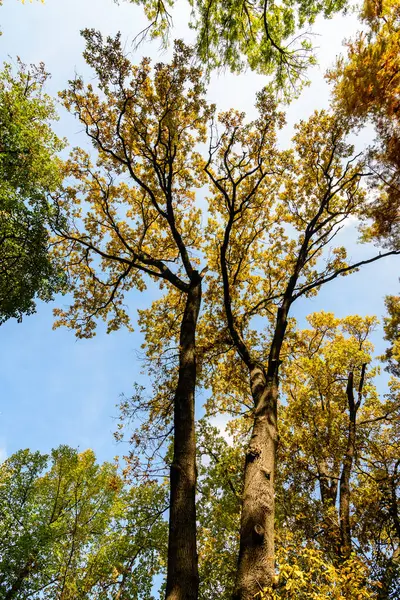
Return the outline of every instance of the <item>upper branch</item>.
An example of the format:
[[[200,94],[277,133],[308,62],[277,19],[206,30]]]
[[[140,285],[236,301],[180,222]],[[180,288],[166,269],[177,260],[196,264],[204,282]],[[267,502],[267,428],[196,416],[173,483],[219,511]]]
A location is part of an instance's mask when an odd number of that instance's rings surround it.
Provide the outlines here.
[[[326,277],[319,278],[315,281],[310,284],[304,286],[294,295],[294,299],[296,299],[303,295],[312,289],[320,286],[327,282],[331,281],[337,277],[360,267],[374,262],[388,256],[400,254],[400,250],[393,250],[382,254],[380,253],[376,256],[372,258],[357,262],[352,265],[340,268],[335,271],[330,275]]]

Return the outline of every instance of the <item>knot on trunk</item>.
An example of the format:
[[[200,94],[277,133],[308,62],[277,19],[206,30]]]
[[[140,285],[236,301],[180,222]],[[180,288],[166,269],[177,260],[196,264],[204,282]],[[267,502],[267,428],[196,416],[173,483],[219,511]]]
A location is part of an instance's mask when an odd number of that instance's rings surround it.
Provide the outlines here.
[[[261,544],[263,541],[265,533],[264,527],[260,524],[256,524],[253,531],[254,533],[254,538],[256,542]]]
[[[246,461],[248,462],[252,462],[261,455],[261,448],[257,446],[252,446],[247,450],[246,457]]]
[[[270,481],[271,477],[271,473],[268,471],[264,469],[261,469],[262,472],[267,480]]]

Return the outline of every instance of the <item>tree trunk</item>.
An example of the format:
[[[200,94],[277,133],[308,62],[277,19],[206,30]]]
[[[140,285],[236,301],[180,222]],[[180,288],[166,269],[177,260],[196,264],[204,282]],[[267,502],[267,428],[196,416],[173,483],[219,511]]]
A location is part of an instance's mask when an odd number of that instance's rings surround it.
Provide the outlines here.
[[[318,461],[318,476],[320,493],[323,509],[323,516],[322,523],[324,532],[323,539],[323,544],[327,552],[331,554],[333,558],[337,558],[340,552],[340,537],[337,508],[336,507],[338,492],[338,486],[339,478],[330,473],[325,460]]]
[[[350,511],[350,480],[353,464],[356,440],[356,423],[357,411],[360,405],[362,388],[365,370],[365,365],[363,365],[359,394],[359,399],[357,403],[355,402],[353,389],[354,381],[353,372],[350,372],[346,391],[349,409],[349,419],[347,443],[340,482],[339,516],[340,528],[340,542],[341,540],[340,552],[341,558],[346,559],[350,556],[352,547],[351,538]]]
[[[393,522],[394,527],[396,532],[397,538],[400,539],[400,517],[398,505],[397,490],[396,480],[397,478],[397,471],[400,461],[397,461],[393,476],[391,478],[388,474],[390,489],[389,487],[390,494],[389,507],[389,514]],[[400,549],[398,553],[400,556]]]
[[[350,513],[350,477],[352,468],[355,444],[356,430],[355,420],[351,418],[349,424],[348,439],[346,451],[340,482],[340,504],[339,508],[340,530],[340,543],[341,541],[340,553],[342,558],[346,559],[350,556],[351,550],[351,536]]]
[[[255,414],[252,434],[245,461],[243,503],[242,508],[238,567],[234,600],[253,600],[255,595],[263,589],[272,585],[275,573],[274,546],[274,488],[277,435],[277,413],[278,381],[277,377],[269,378],[262,367],[256,366],[250,372],[251,388],[255,406]]]
[[[31,572],[34,564],[34,559],[29,559],[27,563],[21,568],[18,574],[16,579],[9,590],[4,594],[4,600],[11,600],[18,597],[22,586],[24,582]]]
[[[166,600],[196,600],[198,596],[199,577],[198,572],[198,561],[196,545],[196,511],[195,502],[196,480],[195,405],[196,363],[195,332],[201,301],[201,281],[199,277],[191,286],[187,294],[186,304],[180,332],[179,373],[177,387],[174,400],[174,452],[170,472],[170,505]]]

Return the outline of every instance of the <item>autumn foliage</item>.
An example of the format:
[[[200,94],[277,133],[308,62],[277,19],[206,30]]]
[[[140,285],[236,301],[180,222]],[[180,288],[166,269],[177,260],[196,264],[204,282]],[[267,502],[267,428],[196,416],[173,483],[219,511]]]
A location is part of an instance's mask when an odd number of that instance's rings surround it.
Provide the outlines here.
[[[61,446],[48,455],[23,449],[0,464],[0,568],[1,598],[151,600],[155,589],[168,600],[393,600],[400,595],[400,383],[400,297],[388,295],[383,326],[387,346],[383,357],[373,355],[379,318],[354,314],[338,317],[322,310],[297,321],[296,309],[335,281],[339,290],[355,272],[400,253],[399,5],[397,1],[365,2],[361,16],[365,29],[347,44],[347,53],[327,75],[333,85],[333,105],[298,121],[288,144],[281,143],[286,115],[278,98],[293,99],[312,57],[310,41],[300,36],[297,50],[290,41],[300,27],[345,8],[345,2],[239,2],[190,1],[197,36],[194,48],[175,40],[171,59],[153,64],[147,57],[135,65],[125,54],[120,34],[104,37],[95,29],[84,29],[85,59],[95,76],[87,83],[77,75],[59,95],[64,108],[77,118],[93,148],[73,148],[63,161],[54,155],[64,145],[53,134],[47,121],[55,116],[53,103],[41,91],[47,75],[42,66],[32,75],[23,69],[16,79],[7,65],[0,79],[2,129],[0,201],[1,269],[0,321],[34,311],[34,296],[48,300],[57,289],[68,295],[55,307],[55,327],[65,326],[89,344],[102,322],[110,335],[122,327],[141,331],[145,385],[134,384],[134,394],[121,400],[115,440],[129,443],[121,461],[97,465],[94,453]],[[224,65],[239,73],[246,65],[274,79],[257,93],[253,120],[234,108],[220,113],[207,99],[206,72]],[[137,0],[150,20],[149,32],[168,44],[172,1]],[[353,135],[369,122],[375,127],[376,139],[367,149],[356,150]],[[381,384],[381,367],[392,376]],[[227,429],[216,426],[222,417]]]

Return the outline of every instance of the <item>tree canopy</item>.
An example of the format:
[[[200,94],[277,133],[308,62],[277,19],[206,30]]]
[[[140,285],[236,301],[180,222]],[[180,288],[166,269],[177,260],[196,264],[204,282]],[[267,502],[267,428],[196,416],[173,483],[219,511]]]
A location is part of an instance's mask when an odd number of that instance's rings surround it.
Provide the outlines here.
[[[399,196],[400,182],[399,155],[400,142],[398,110],[399,84],[399,59],[398,46],[400,33],[399,8],[398,3],[389,0],[379,3],[366,0],[363,7],[362,18],[367,27],[367,31],[363,31],[347,44],[348,53],[346,58],[340,58],[335,68],[329,73],[329,77],[334,83],[334,94],[338,107],[361,128],[368,118],[375,125],[377,136],[375,144],[371,149],[370,164],[376,176],[374,186],[379,200],[367,214],[373,218],[373,225],[366,229],[366,234],[369,239],[376,239],[390,247],[397,247],[399,243]]]
[[[56,104],[43,91],[48,76],[43,65],[27,68],[20,62],[17,74],[6,64],[0,78],[0,322],[34,312],[36,298],[49,300],[57,290],[68,294],[55,308],[55,327],[66,326],[88,345],[103,320],[108,332],[141,330],[144,385],[135,384],[132,396],[122,398],[115,440],[126,447],[124,457],[98,465],[93,451],[60,446],[49,453],[19,450],[0,464],[0,597],[66,600],[152,600],[156,594],[170,600],[291,600],[394,600],[400,594],[400,468],[399,297],[388,295],[383,325],[386,353],[376,358],[373,347],[380,320],[353,307],[348,315],[319,310],[297,321],[297,308],[336,281],[338,291],[356,272],[400,254],[398,227],[398,5],[392,0],[378,4],[366,0],[361,16],[369,30],[359,34],[328,76],[334,84],[332,104],[297,121],[290,141],[281,137],[286,124],[279,93],[294,100],[299,82],[314,59],[305,27],[346,8],[346,3],[189,0],[196,37],[194,48],[175,40],[171,59],[153,64],[147,57],[136,63],[126,54],[121,34],[105,36],[95,29],[83,29],[86,62],[93,75],[88,83],[78,74],[59,95],[62,104],[81,124],[92,149],[73,148],[67,159],[59,156],[64,144],[51,129]],[[223,66],[237,73],[248,67],[274,79],[257,93],[252,120],[234,107],[221,113],[207,98],[207,73]],[[132,0],[143,7],[151,24],[135,40],[149,33],[168,44],[174,0]],[[359,151],[354,135],[370,120],[378,137]],[[380,377],[381,365],[391,376]]]
[[[5,64],[0,76],[0,242],[0,323],[10,318],[21,319],[23,315],[35,312],[35,298],[47,301],[62,287],[63,279],[61,272],[49,255],[48,215],[49,211],[48,194],[56,190],[62,181],[57,154],[65,145],[52,131],[50,122],[57,118],[54,102],[43,90],[48,77],[43,64],[28,68],[19,61],[17,74],[13,72],[11,65]]]
[[[93,335],[98,317],[108,321],[108,332],[129,323],[129,314],[122,301],[131,287],[143,291],[151,280],[161,283],[164,294],[140,314],[148,358],[158,369],[154,400],[147,405],[152,419],[159,424],[159,439],[171,471],[170,524],[166,598],[197,597],[198,584],[195,523],[196,449],[194,422],[195,402],[194,391],[199,382],[210,389],[217,412],[236,404],[238,412],[246,397],[251,434],[242,450],[244,463],[239,558],[233,597],[247,600],[275,584],[275,479],[279,470],[278,445],[280,373],[289,357],[286,346],[293,334],[290,322],[292,307],[300,298],[316,295],[321,287],[368,264],[400,252],[396,247],[353,263],[347,259],[347,248],[335,242],[343,225],[351,219],[361,219],[375,200],[366,187],[372,176],[368,168],[368,154],[357,154],[349,140],[352,123],[339,112],[319,111],[297,125],[291,148],[282,151],[277,144],[278,131],[284,126],[284,116],[266,88],[258,94],[256,106],[259,116],[252,122],[233,109],[214,118],[214,106],[208,106],[199,68],[190,64],[193,51],[177,41],[171,64],[159,63],[152,74],[148,59],[134,67],[123,54],[119,37],[103,39],[97,31],[84,31],[87,43],[86,58],[97,74],[99,92],[78,77],[62,95],[65,105],[77,114],[98,153],[95,166],[87,153],[77,148],[64,168],[69,184],[56,199],[57,213],[53,223],[57,255],[63,258],[75,299],[68,310],[57,309],[58,324],[72,327],[81,338]],[[340,526],[336,535],[336,555],[347,561],[352,554],[349,489],[355,451],[357,405],[354,389],[363,388],[366,365],[359,384],[354,383],[355,370],[349,364],[346,389],[350,418],[340,473]],[[208,224],[204,226],[196,202],[195,190],[208,183]],[[207,124],[211,129],[205,158],[194,147],[196,142],[206,142]],[[255,316],[265,322],[264,331],[251,326]],[[153,425],[141,430],[138,439],[158,427]],[[168,435],[172,434],[173,458],[168,454]],[[202,286],[204,290],[204,310],[200,314]],[[233,380],[237,385],[227,397]]]
[[[162,571],[166,540],[166,523],[160,517],[167,504],[165,487],[150,483],[137,487],[126,484],[117,471],[116,465],[106,463],[98,465],[91,450],[80,453],[66,446],[61,446],[48,455],[22,450],[11,456],[1,465],[0,480],[0,532],[1,598],[70,599],[150,598],[154,574]]]
[[[293,88],[299,78],[303,78],[305,69],[314,62],[311,38],[308,34],[307,26],[312,25],[319,14],[327,18],[347,7],[347,0],[337,0],[333,2],[298,1],[294,2],[286,1],[279,3],[262,0],[235,0],[228,2],[221,0],[189,0],[191,11],[190,27],[196,31],[196,50],[198,58],[208,70],[227,67],[234,72],[239,72],[248,67],[257,72],[273,76],[279,88],[287,84]],[[139,38],[150,32],[152,37],[160,36],[167,45],[172,27],[172,18],[169,12],[176,4],[174,0],[128,0],[136,4],[142,5],[150,24],[139,36]]]

